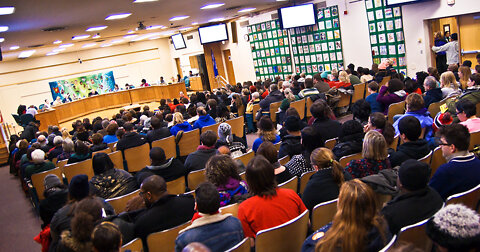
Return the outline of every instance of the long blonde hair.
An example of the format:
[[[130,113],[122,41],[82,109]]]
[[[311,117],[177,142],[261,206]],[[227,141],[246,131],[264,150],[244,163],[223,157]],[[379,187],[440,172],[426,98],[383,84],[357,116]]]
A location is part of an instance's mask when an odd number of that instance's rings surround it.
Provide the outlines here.
[[[286,88],[284,91],[284,94],[287,99],[291,102],[296,100],[296,99],[292,92],[290,88]]]
[[[178,112],[175,112],[173,115],[173,123],[174,125],[181,124],[184,122],[184,119],[182,114]]]
[[[339,81],[346,83],[350,83],[350,80],[347,72],[345,71],[340,71],[339,75],[338,77]]]
[[[469,67],[465,66],[461,66],[458,71],[460,73],[462,73],[462,75],[459,81],[463,89],[465,89],[467,86],[467,82],[468,82],[471,75],[471,69]]]
[[[325,235],[316,245],[315,252],[327,252],[340,250],[343,251],[365,251],[366,239],[368,233],[372,227],[376,227],[380,232],[382,238],[385,244],[385,236],[384,232],[385,228],[384,220],[378,215],[377,208],[377,204],[374,192],[370,187],[358,179],[344,182],[340,189],[337,205],[337,211],[333,219],[332,227],[325,233]]]
[[[340,186],[344,183],[345,179],[343,173],[343,168],[338,161],[336,161],[333,153],[329,148],[319,147],[312,151],[310,158],[311,164],[317,166],[319,170],[332,167],[332,172],[333,178],[336,184]]]
[[[458,89],[458,84],[456,81],[455,75],[450,71],[443,72],[440,77],[441,87],[442,88],[451,88],[455,90]]]
[[[362,154],[363,158],[378,160],[384,160],[387,158],[388,154],[388,149],[386,141],[383,135],[379,132],[375,130],[371,130],[366,133],[366,134],[364,138],[362,149]]]

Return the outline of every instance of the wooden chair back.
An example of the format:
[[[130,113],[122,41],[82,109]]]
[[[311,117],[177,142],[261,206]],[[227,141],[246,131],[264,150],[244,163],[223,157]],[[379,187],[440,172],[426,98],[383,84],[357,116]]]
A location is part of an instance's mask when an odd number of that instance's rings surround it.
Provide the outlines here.
[[[391,148],[396,151],[397,148],[399,143],[400,138],[398,134],[396,137],[395,135],[393,142],[387,147]]]
[[[183,176],[171,181],[167,182],[167,191],[171,194],[182,194],[186,192],[185,176],[184,178]]]
[[[401,102],[394,103],[389,105],[387,117],[388,117],[387,120],[391,123],[393,124],[393,117],[398,114],[404,114],[405,112],[405,101],[401,101]]]
[[[232,130],[232,134],[236,135],[238,137],[242,138],[245,136],[244,125],[244,118],[243,116],[228,120],[227,123],[231,126]]]
[[[108,154],[112,152],[110,148],[106,148],[106,149],[93,152],[92,153],[92,159],[94,155],[95,157],[95,154],[100,153],[104,153]]]
[[[333,150],[334,146],[336,145],[337,139],[338,138],[332,138],[334,139],[330,139],[326,140],[324,146],[329,149],[332,150]]]
[[[118,142],[114,142],[112,143],[108,143],[107,145],[111,150],[113,152],[117,151],[116,150],[116,143]]]
[[[270,116],[271,120],[275,123],[277,122],[276,113],[279,109],[280,106],[282,102],[281,101],[279,102],[271,103],[269,108]]]
[[[300,99],[302,100],[295,101],[290,103],[290,107],[295,108],[299,114],[300,115],[300,119],[303,119],[305,116],[305,99]]]
[[[300,177],[300,184],[299,193],[302,194],[303,194],[304,191],[309,180],[312,175],[316,173],[316,171],[310,171],[303,173]]]
[[[277,153],[279,150],[281,145],[281,141],[275,144],[274,145],[275,149],[276,147]]]
[[[430,151],[427,155],[417,160],[424,163],[430,165],[432,157],[433,151]]]
[[[191,153],[196,151],[197,148],[200,143],[200,131],[199,129],[195,129],[193,130],[188,132],[184,132],[182,137],[178,143],[178,147],[179,151],[178,156],[186,156]]]
[[[438,113],[439,111],[440,113],[440,106],[444,104],[446,102],[444,101],[438,101],[440,102],[435,102],[430,104],[428,108],[429,113],[432,118],[436,118],[435,117]]]
[[[285,156],[277,161],[279,161],[279,162],[282,166],[289,162],[290,160],[290,156],[286,155],[288,156]]]
[[[126,244],[121,247],[120,251],[123,252],[129,251],[132,252],[142,252],[144,251],[143,246],[142,240],[139,238],[135,238],[135,239]]]
[[[223,214],[232,214],[232,216],[237,217],[238,217],[238,212],[239,204],[237,203],[233,204],[231,204],[220,208],[220,212]]]
[[[56,157],[54,158],[53,158],[51,162],[55,165],[56,165],[58,161],[57,157]],[[93,154],[92,155],[93,157]]]
[[[85,174],[87,175],[89,180],[94,176],[94,173],[92,165],[92,159],[88,159],[83,161],[75,163],[70,164],[66,164],[63,170],[63,172],[68,182],[69,183],[74,176],[80,174]]]
[[[251,247],[250,244],[250,238],[246,237],[241,242],[237,244],[233,247],[226,251],[227,252],[250,252]]]
[[[57,161],[56,166],[57,167],[61,168],[63,172],[64,165],[65,167],[66,163],[67,165],[68,159],[64,159],[66,160],[61,160]]]
[[[341,97],[340,96],[340,101],[338,102],[337,107],[345,107],[350,105],[350,100],[351,102],[352,95],[343,93],[344,92],[339,92]]]
[[[342,157],[339,161],[341,166],[344,167],[346,167],[349,161],[354,160],[362,159],[362,153],[355,153],[357,154],[353,154],[346,156]]]
[[[254,104],[252,109],[253,117],[253,122],[254,122],[258,121],[256,119],[256,116],[259,109],[260,111],[260,105],[258,104]]]
[[[109,154],[108,154],[113,163],[115,167],[115,168],[120,169],[124,169],[123,161],[123,157],[121,151],[116,151]]]
[[[283,252],[300,251],[307,234],[308,224],[308,210],[306,210],[297,217],[281,225],[267,229],[259,231],[256,236],[256,240],[255,251],[259,252],[270,251]]]
[[[176,149],[175,138],[174,136],[170,136],[165,138],[154,141],[151,143],[152,147],[159,147],[163,149],[165,153],[166,159],[169,159],[173,157],[176,157]]]
[[[354,91],[353,95],[352,96],[352,104],[359,100],[364,99],[365,97],[366,87],[366,83],[359,83],[361,84],[357,84],[353,85]]]
[[[442,153],[441,146],[438,146],[433,152],[430,165],[431,169],[431,173],[430,178],[432,178],[439,166],[447,162]]]
[[[63,177],[62,169],[58,167],[56,168],[42,172],[33,174],[31,177],[32,184],[36,191],[38,200],[40,201],[44,199],[45,199],[44,194],[45,187],[44,186],[44,179],[47,175],[52,174],[56,175],[60,180],[61,182]]]
[[[128,201],[135,197],[139,195],[140,189],[138,189],[128,194],[106,200],[114,209],[117,214],[124,212]]]
[[[476,132],[470,133],[470,141],[468,150],[473,150],[476,144],[479,145],[480,145],[480,131],[478,131]]]
[[[475,187],[469,190],[449,196],[446,201],[446,204],[456,204],[460,203],[472,209],[472,210],[477,211],[479,206],[478,204],[480,201],[480,184]]]
[[[253,151],[250,151],[242,155],[235,158],[233,159],[238,160],[240,160],[246,167],[248,163],[251,159],[253,159],[255,155],[255,153]]]
[[[313,230],[317,230],[332,221],[335,214],[336,214],[337,208],[337,204],[338,199],[333,200],[317,204],[313,209],[312,212],[312,228]]]
[[[391,78],[390,76],[386,76],[385,78],[384,76],[382,80],[379,84],[379,89],[388,82]]]
[[[143,169],[144,168],[148,165],[150,165],[150,159],[149,155],[150,147],[148,143],[135,147],[126,149],[123,151],[125,160],[127,164],[128,172],[137,172]]]
[[[403,227],[400,231],[397,238],[396,244],[402,242],[411,243],[416,247],[424,251],[431,251],[432,247],[432,243],[431,239],[427,235],[425,229],[426,224],[428,219],[416,223],[405,227]]]
[[[394,245],[397,238],[397,235],[394,235],[390,241],[388,243],[383,249],[379,250],[379,252],[384,252],[389,251],[392,247],[393,249],[393,245]]]
[[[187,185],[190,190],[195,190],[202,182],[206,182],[207,181],[206,176],[206,169],[203,169],[199,170],[190,172],[187,176]]]
[[[288,189],[290,189],[296,192],[297,192],[298,188],[298,178],[297,176],[293,176],[292,178],[286,181],[281,184],[278,185],[279,188]]]
[[[201,133],[205,132],[209,130],[213,131],[215,134],[216,135],[218,136],[218,128],[220,124],[221,123],[217,123],[215,124],[203,127],[201,130]]]
[[[162,252],[170,252],[175,251],[175,241],[178,235],[179,231],[189,226],[191,222],[187,222],[176,227],[166,230],[154,233],[147,236],[147,244],[149,251]]]
[[[305,97],[306,103],[306,114],[307,118],[310,118],[312,115],[310,109],[310,108],[313,104],[313,100],[312,99],[307,97],[306,99]]]

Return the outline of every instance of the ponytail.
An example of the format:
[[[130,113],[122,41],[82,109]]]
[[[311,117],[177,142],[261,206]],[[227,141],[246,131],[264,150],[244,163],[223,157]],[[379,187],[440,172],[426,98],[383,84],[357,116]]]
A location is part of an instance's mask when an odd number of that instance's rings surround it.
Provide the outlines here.
[[[343,172],[343,168],[338,161],[334,160],[332,160],[332,173],[334,180],[337,185],[341,186],[345,180]]]

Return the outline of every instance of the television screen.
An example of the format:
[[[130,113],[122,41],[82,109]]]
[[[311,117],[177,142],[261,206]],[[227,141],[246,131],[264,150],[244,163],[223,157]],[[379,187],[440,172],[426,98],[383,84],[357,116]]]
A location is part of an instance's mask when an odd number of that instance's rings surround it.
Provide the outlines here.
[[[405,4],[415,3],[420,2],[429,1],[431,0],[387,0],[386,3],[387,6],[397,6]]]
[[[314,4],[310,3],[311,4],[298,5],[296,6],[280,8],[278,12],[280,20],[280,24],[282,29],[286,29],[304,26],[312,25],[316,24],[316,13]]]
[[[177,50],[186,48],[186,45],[182,34],[180,33],[178,34],[172,35],[171,38],[175,49]]]
[[[223,41],[228,40],[228,35],[227,28],[226,24],[217,24],[219,25],[214,25],[202,27],[198,28],[198,31],[200,39],[201,44],[205,44],[215,42]]]

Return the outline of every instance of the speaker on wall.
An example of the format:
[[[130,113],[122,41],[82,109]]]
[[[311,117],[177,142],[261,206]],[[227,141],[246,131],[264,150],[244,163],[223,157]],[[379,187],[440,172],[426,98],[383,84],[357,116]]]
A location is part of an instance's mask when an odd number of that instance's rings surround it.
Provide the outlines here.
[[[231,26],[232,38],[232,42],[234,43],[238,43],[237,30],[236,22],[231,22]]]

